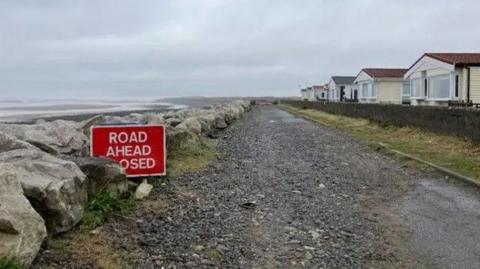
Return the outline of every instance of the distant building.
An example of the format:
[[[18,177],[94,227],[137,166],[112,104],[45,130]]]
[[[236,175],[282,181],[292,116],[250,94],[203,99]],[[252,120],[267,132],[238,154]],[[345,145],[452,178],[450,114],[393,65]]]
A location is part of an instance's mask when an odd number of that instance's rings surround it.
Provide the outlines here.
[[[305,88],[304,88],[300,90],[301,94],[301,99],[304,101],[308,101],[309,99],[309,93],[307,93],[307,89]]]
[[[353,76],[332,76],[328,84],[328,100],[335,102],[342,102],[352,100],[357,100],[357,93],[355,90],[354,80],[357,78]]]
[[[305,101],[324,101],[328,99],[328,89],[324,86],[315,85],[313,86],[302,89],[301,90],[301,99]]]
[[[358,74],[354,82],[358,91],[358,101],[364,103],[380,103],[401,104],[410,103],[410,86],[409,81],[404,79],[404,76],[408,69],[378,68],[364,68]]]
[[[313,87],[307,87],[306,90],[306,96],[308,101],[315,101],[316,99]]]
[[[404,77],[411,82],[411,95],[412,105],[446,105],[450,102],[480,103],[480,53],[425,53],[409,68]]]
[[[315,99],[318,101],[327,101],[328,99],[328,88],[323,85],[316,85],[312,86],[312,87],[315,97]]]

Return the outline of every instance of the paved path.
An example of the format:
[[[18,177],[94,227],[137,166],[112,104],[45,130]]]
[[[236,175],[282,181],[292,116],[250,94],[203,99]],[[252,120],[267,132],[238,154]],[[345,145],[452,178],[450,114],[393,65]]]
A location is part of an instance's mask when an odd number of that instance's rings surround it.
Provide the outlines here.
[[[448,182],[442,176],[416,170],[395,159],[379,154],[361,142],[341,132],[297,118],[273,107],[255,108],[226,133],[219,146],[222,155],[212,168],[204,172],[179,178],[176,182],[177,193],[172,197],[178,201],[167,217],[149,216],[140,227],[143,237],[140,241],[155,266],[185,268],[210,267],[231,268],[428,268],[480,268],[480,192],[455,181]]]

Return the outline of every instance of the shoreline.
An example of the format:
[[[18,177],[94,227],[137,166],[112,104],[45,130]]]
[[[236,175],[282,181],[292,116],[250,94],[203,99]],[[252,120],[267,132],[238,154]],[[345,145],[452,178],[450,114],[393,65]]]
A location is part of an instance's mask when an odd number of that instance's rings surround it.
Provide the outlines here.
[[[198,109],[206,106],[210,106],[216,104],[222,104],[245,98],[233,97],[177,97],[172,98],[152,99],[149,103],[148,101],[131,104],[127,101],[125,103],[104,101],[101,105],[93,101],[91,103],[85,100],[70,100],[66,103],[60,99],[57,104],[51,100],[43,105],[33,102],[32,104],[19,106],[17,103],[3,102],[10,104],[15,104],[13,107],[0,107],[0,115],[3,110],[10,113],[0,117],[0,123],[13,124],[34,124],[39,120],[52,121],[62,119],[62,120],[79,121],[88,119],[97,115],[120,116],[125,116],[134,113],[158,113],[186,108]],[[19,114],[12,114],[11,111],[20,108],[25,110],[18,110]],[[80,110],[77,108],[83,108],[86,110]],[[56,111],[59,108],[63,109]],[[32,113],[25,113],[27,111]]]
[[[116,98],[98,99],[90,98],[87,99],[43,100],[26,100],[14,103],[0,100],[0,122],[5,123],[35,123],[37,120],[42,119],[49,121],[57,119],[64,119],[77,121],[97,115],[124,115],[137,112],[142,113],[159,111],[163,111],[170,108],[174,109],[184,107],[154,98],[145,99],[133,98]]]
[[[121,110],[115,111],[97,112],[93,112],[74,114],[52,115],[35,115],[29,116],[23,119],[20,117],[16,117],[14,121],[5,121],[5,118],[0,119],[0,123],[13,124],[35,124],[39,120],[44,120],[48,122],[58,120],[63,120],[79,122],[93,117],[98,115],[115,116],[126,116],[133,113],[141,113],[139,114],[148,113],[159,113],[174,110],[181,109],[177,106],[170,106],[167,105],[163,106],[159,106],[155,108],[150,108],[135,110]]]

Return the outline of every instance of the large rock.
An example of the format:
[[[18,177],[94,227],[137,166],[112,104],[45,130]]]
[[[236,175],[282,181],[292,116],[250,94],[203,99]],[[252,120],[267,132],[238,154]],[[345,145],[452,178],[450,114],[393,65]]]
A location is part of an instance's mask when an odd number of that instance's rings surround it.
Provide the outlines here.
[[[195,136],[194,134],[183,128],[178,128],[174,127],[176,128],[167,128],[166,134],[167,138],[166,142],[167,146],[167,154],[169,154],[177,150],[184,148]]]
[[[143,115],[135,113],[130,115],[124,116],[108,116],[105,118],[105,122],[102,124],[109,125],[121,125],[142,124],[146,124],[147,122]],[[142,116],[137,116],[140,115]]]
[[[36,149],[34,146],[29,143],[19,140],[12,136],[6,134],[2,132],[0,132],[0,153],[1,153],[17,149]]]
[[[228,125],[226,121],[226,113],[222,110],[215,110],[215,115],[214,113],[215,120],[214,125],[215,129],[224,129],[228,127]]]
[[[203,110],[202,113],[199,113],[198,118],[202,126],[202,130],[205,132],[209,132],[214,129],[216,129],[216,119],[217,113],[213,110]]]
[[[174,128],[177,129],[181,129],[186,130],[194,134],[200,134],[202,131],[202,126],[198,118],[194,117],[190,117],[188,118],[187,118],[181,123]]]
[[[166,120],[166,124],[172,127],[175,127],[181,123],[183,121],[179,118],[169,118]]]
[[[42,149],[52,149],[59,153],[66,154],[71,154],[80,153],[87,144],[88,139],[83,131],[82,124],[71,121],[58,120],[51,122],[41,122],[37,124],[0,124],[0,130],[5,133],[21,140],[26,141],[35,145]]]
[[[69,230],[81,220],[83,214],[84,206],[87,200],[87,190],[86,177],[78,167],[72,162],[59,159],[51,155],[35,149],[14,149],[0,153],[0,163],[9,163],[15,167],[15,173],[23,188],[25,194],[32,204],[35,209],[44,219],[49,233],[61,233]]]
[[[17,177],[16,167],[6,164],[0,164],[0,258],[8,258],[13,257],[27,267],[31,264],[38,252],[43,241],[46,236],[46,229],[44,221],[40,215],[34,210],[30,203],[24,195],[21,185]]]
[[[164,124],[165,122],[165,120],[162,113],[146,113],[144,116],[144,118],[147,123],[148,124],[152,125],[159,124]]]
[[[187,117],[188,111],[189,110],[183,109],[179,110],[175,110],[169,111],[167,112],[163,115],[164,119],[175,118],[179,118],[181,120],[185,119]]]
[[[76,157],[71,159],[82,171],[86,175],[88,182],[88,193],[95,193],[105,189],[114,192],[121,194],[128,190],[128,181],[123,167],[119,164],[111,159],[95,157]]]
[[[233,104],[240,106],[245,110],[243,111],[249,111],[251,108],[251,103],[250,101],[242,100],[236,100],[238,101],[234,101]]]
[[[88,139],[90,136],[91,128],[92,126],[104,124],[106,121],[106,117],[102,115],[97,115],[81,122],[80,121],[80,125],[82,129],[82,131],[87,137]]]
[[[239,118],[241,113],[239,106],[232,104],[225,104],[223,105],[219,105],[215,108],[217,112],[223,114],[225,122],[229,125]]]

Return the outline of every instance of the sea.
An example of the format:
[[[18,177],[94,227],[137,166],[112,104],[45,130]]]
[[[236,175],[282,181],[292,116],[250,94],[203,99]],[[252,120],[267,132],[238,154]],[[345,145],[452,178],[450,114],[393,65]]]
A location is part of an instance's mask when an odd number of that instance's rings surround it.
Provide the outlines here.
[[[91,98],[79,99],[0,99],[0,122],[26,122],[41,118],[69,116],[93,114],[113,114],[121,112],[150,111],[170,109],[176,109],[185,107],[185,105],[174,104],[158,97],[152,98],[147,97],[137,98],[129,97],[127,98],[101,98],[95,99]]]

